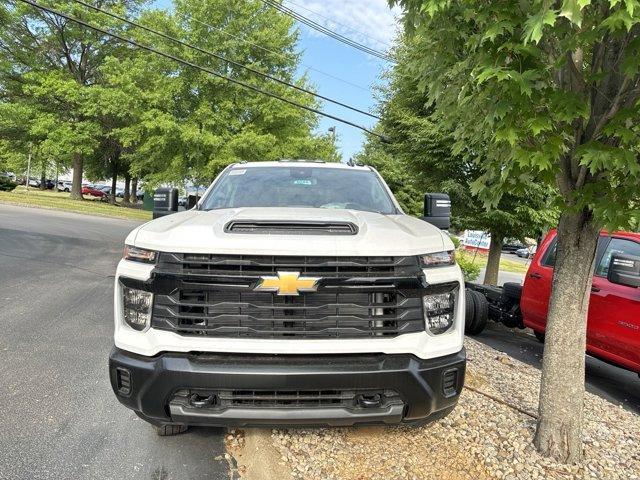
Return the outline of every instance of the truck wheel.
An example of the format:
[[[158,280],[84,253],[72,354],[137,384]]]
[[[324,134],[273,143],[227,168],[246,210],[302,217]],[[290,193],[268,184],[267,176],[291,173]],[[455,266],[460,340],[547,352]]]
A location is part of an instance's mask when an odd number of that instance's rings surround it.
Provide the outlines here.
[[[519,283],[513,282],[507,282],[503,284],[503,289],[502,291],[505,298],[519,302],[521,298],[522,294],[522,287]]]
[[[540,343],[544,343],[545,341],[545,333],[534,331],[534,334],[536,338]]]
[[[472,323],[468,329],[467,328],[467,333],[471,335],[477,335],[481,333],[486,326],[488,318],[488,303],[485,297],[480,293],[475,291],[471,291],[474,297],[474,304],[475,308],[474,315],[474,319]]]
[[[188,427],[187,425],[169,424],[164,424],[166,425],[156,426],[156,432],[158,436],[172,436],[177,435],[183,433],[187,431]]]
[[[475,307],[474,297],[473,293],[470,289],[466,289],[465,292],[465,334],[473,323],[474,319]]]

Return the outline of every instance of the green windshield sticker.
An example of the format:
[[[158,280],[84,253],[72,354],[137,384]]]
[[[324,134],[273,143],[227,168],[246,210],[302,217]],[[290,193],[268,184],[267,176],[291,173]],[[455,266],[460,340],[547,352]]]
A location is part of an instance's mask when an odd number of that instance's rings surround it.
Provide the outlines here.
[[[292,181],[293,185],[300,185],[311,186],[315,184],[315,179],[296,179]]]

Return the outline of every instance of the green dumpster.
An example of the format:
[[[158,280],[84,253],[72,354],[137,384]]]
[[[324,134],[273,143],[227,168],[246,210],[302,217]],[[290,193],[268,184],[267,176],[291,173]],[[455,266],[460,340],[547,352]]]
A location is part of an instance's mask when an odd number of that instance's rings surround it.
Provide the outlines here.
[[[143,209],[149,211],[153,211],[154,207],[154,197],[153,192],[144,191],[143,202]]]

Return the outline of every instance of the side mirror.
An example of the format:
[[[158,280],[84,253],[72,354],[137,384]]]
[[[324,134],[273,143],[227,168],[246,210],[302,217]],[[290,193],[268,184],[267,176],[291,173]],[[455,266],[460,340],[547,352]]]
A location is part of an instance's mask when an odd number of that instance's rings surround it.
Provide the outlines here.
[[[426,193],[424,197],[424,213],[423,220],[441,229],[446,230],[450,228],[451,208],[451,202],[449,196],[443,193]]]
[[[189,210],[195,207],[199,199],[200,198],[196,195],[188,195],[187,200],[186,206],[186,210]]]
[[[154,192],[153,201],[154,202],[153,209],[153,219],[168,215],[178,211],[178,188],[159,188]]]
[[[618,254],[614,254],[610,261],[607,278],[612,283],[632,287],[640,287],[640,256]]]

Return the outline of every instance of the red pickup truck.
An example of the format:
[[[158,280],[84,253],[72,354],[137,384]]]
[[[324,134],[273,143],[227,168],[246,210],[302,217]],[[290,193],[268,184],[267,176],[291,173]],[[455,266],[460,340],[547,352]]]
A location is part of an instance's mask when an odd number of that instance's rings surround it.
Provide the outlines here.
[[[593,275],[587,327],[587,353],[604,360],[640,374],[640,234],[623,232],[607,233],[602,231],[597,248],[595,270]],[[531,328],[539,340],[543,341],[551,292],[557,237],[553,229],[541,243],[530,265],[523,286],[507,282],[502,288],[468,284],[467,297],[467,333],[477,334],[483,329],[487,318],[501,322],[510,327]]]

